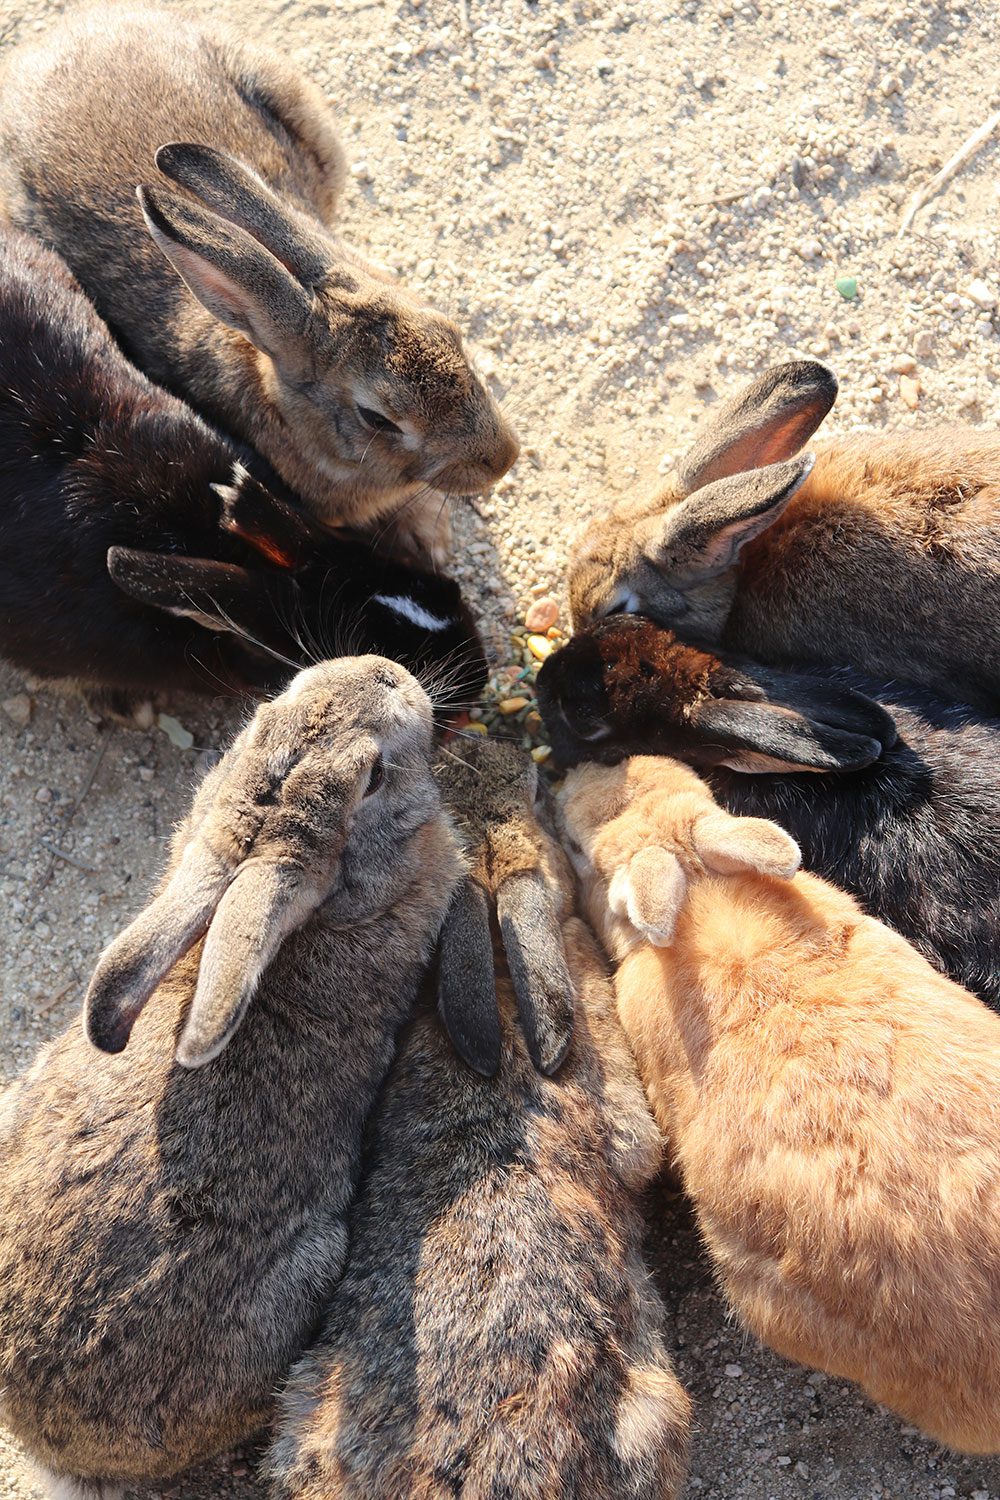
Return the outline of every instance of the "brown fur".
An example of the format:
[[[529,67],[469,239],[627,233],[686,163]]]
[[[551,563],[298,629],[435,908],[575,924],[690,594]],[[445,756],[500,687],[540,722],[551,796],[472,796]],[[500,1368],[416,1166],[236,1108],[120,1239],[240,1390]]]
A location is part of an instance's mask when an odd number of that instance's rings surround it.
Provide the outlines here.
[[[603,613],[627,593],[635,607],[693,639],[717,641],[766,661],[850,664],[873,675],[896,676],[932,687],[943,695],[995,710],[1000,696],[1000,672],[992,648],[1000,623],[1000,436],[968,429],[852,435],[818,446],[815,467],[789,482],[787,461],[812,430],[799,419],[809,400],[812,426],[822,417],[814,396],[819,365],[781,366],[753,383],[741,399],[742,424],[734,421],[731,402],[710,422],[693,458],[701,458],[713,438],[711,466],[688,463],[651,496],[628,499],[591,527],[571,563],[570,593],[577,626]],[[771,445],[749,455],[745,448],[746,407],[759,399],[759,427]],[[774,487],[774,504],[758,519],[744,492],[752,478]],[[743,516],[723,557],[708,557],[708,546],[730,520]],[[789,372],[784,404],[776,411],[773,396],[783,370]],[[678,532],[681,517],[690,514],[692,524]],[[771,470],[742,467],[772,462]]]
[[[1000,1021],[970,995],[935,972],[904,940],[861,912],[852,899],[811,875],[794,875],[796,848],[776,826],[722,813],[695,774],[668,760],[638,757],[614,769],[587,767],[571,773],[563,795],[564,824],[586,883],[588,908],[620,962],[615,985],[619,1011],[726,1295],[752,1332],[788,1357],[848,1378],[941,1441],[973,1453],[1000,1450]]]
[[[34,1458],[63,1483],[164,1477],[246,1437],[267,1420],[276,1389],[311,1335],[344,1263],[347,1209],[359,1176],[362,1129],[393,1055],[396,1032],[409,1010],[462,864],[432,776],[430,704],[408,673],[377,657],[323,664],[300,675],[283,697],[264,707],[205,781],[176,837],[166,882],[157,900],[104,952],[88,996],[87,1027],[107,1047],[128,1049],[113,1058],[94,1051],[77,1023],[53,1043],[5,1098],[0,1119],[0,1417]],[[292,889],[290,927],[253,994],[247,959],[282,916],[281,904],[256,909],[248,892],[271,871]],[[177,961],[187,939],[173,930],[178,913],[195,912],[212,858],[226,867],[206,938]],[[200,1055],[202,1017],[233,1009],[221,1046]],[[385,780],[376,793],[364,796],[378,745],[385,751]],[[171,971],[143,1006],[165,964]]]
[[[531,815],[525,759],[503,746],[470,749],[473,779],[447,764],[448,797],[460,808],[472,865],[493,895],[529,868],[544,876],[554,918],[546,941],[565,948],[579,998],[574,1042],[557,1078],[539,1075],[516,1024],[516,1004],[504,948],[495,932],[496,989],[502,1015],[502,1062],[496,1079],[479,1079],[457,1060],[429,1007],[412,1024],[369,1132],[370,1168],[353,1217],[350,1258],[319,1342],[298,1367],[284,1396],[281,1429],[269,1463],[275,1494],[285,1500],[529,1500],[665,1500],[678,1494],[684,1470],[690,1405],[672,1373],[661,1337],[663,1310],[641,1262],[637,1195],[657,1169],[659,1141],[612,1006],[603,962],[584,924],[571,915],[571,881],[562,856]]]
[[[0,128],[0,217],[57,247],[135,361],[148,375],[183,395],[224,429],[254,446],[324,519],[359,525],[428,489],[468,494],[492,484],[517,457],[517,440],[469,363],[457,327],[335,238],[329,228],[344,177],[344,157],[323,95],[278,55],[153,7],[121,7],[77,12],[59,22],[46,38],[9,54],[2,80],[5,108]],[[370,429],[357,413],[357,401],[406,426],[410,440]],[[174,146],[158,156],[162,171],[190,196],[158,186],[154,155],[166,142],[198,142],[228,156],[212,160],[196,147]],[[419,533],[421,508],[437,517],[441,499],[415,501],[405,523]],[[151,239],[135,201],[136,184],[150,184],[144,199]]]

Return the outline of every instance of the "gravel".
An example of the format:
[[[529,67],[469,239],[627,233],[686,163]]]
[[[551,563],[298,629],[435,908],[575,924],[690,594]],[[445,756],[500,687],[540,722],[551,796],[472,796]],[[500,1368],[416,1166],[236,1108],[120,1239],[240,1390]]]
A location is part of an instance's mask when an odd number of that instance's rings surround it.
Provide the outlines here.
[[[764,364],[799,354],[829,359],[843,382],[831,429],[1000,420],[998,141],[988,143],[896,239],[907,201],[999,104],[995,5],[934,0],[456,0],[215,0],[212,13],[286,49],[328,90],[340,117],[352,170],[345,206],[346,232],[464,324],[486,373],[522,428],[523,458],[492,494],[458,516],[459,574],[489,623],[499,667],[511,658],[510,630],[540,598],[561,600],[567,543],[594,510],[633,486],[653,484],[690,440],[699,411]],[[158,723],[146,732],[97,727],[80,704],[0,669],[1,1078],[21,1071],[45,1039],[73,1021],[95,954],[142,900],[193,783],[236,721],[231,707],[170,703],[194,744],[183,750]],[[952,1457],[835,1380],[792,1367],[757,1348],[727,1320],[682,1202],[661,1194],[653,1249],[680,1373],[697,1404],[689,1496],[738,1500],[1000,1500],[1000,1462]],[[257,1497],[251,1452],[141,1496]],[[56,0],[0,0],[0,42],[30,34],[63,6]],[[0,1500],[34,1496],[25,1463],[0,1439]]]

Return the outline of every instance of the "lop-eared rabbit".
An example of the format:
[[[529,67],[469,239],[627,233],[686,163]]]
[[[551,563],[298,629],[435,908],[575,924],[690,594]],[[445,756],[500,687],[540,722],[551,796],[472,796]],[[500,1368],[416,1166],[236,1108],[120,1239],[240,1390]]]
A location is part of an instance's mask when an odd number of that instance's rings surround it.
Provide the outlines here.
[[[346,650],[376,651],[439,683],[439,707],[474,699],[485,679],[486,664],[476,630],[454,581],[378,558],[367,544],[337,538],[272,483],[255,457],[217,434],[179,400],[155,386],[130,365],[58,256],[28,235],[0,230],[0,655],[41,678],[75,680],[98,705],[127,714],[158,692],[271,692],[310,660]]]
[[[393,1057],[397,1032],[410,1010],[464,862],[433,776],[431,704],[413,677],[385,658],[363,657],[325,663],[302,672],[282,696],[263,707],[202,784],[178,833],[160,893],[101,955],[85,1001],[85,1019],[52,1043],[5,1098],[0,1116],[0,1417],[52,1480],[52,1495],[107,1500],[124,1481],[164,1477],[244,1438],[266,1422],[278,1387],[312,1335],[344,1264],[347,1210],[359,1178],[363,1128]]]
[[[695,641],[719,642],[768,663],[812,662],[853,666],[874,677],[900,678],[996,713],[1000,707],[1000,660],[992,648],[1000,628],[1000,435],[963,428],[846,435],[828,442],[813,456],[799,452],[834,403],[838,382],[825,366],[804,360],[772,367],[708,418],[694,447],[663,486],[650,496],[627,499],[590,526],[570,565],[570,600],[576,627],[617,610],[644,613]]]
[[[722,812],[694,772],[668,759],[637,757],[616,767],[580,766],[566,780],[562,805],[565,834],[585,887],[587,908],[615,959],[618,1010],[725,1295],[744,1325],[781,1355],[858,1382],[869,1394],[947,1445],[974,1453],[1000,1452],[1000,1020],[965,990],[941,976],[899,935],[862,913],[853,899],[813,875],[797,874],[799,849],[775,824]]]
[[[83,8],[59,20],[45,37],[10,51],[0,81],[5,107],[0,127],[0,218],[38,235],[61,253],[130,356],[152,379],[176,391],[225,431],[251,444],[325,521],[361,526],[409,501],[405,521],[417,538],[432,543],[442,501],[429,490],[472,495],[498,480],[518,455],[516,438],[471,364],[456,326],[335,237],[330,228],[345,175],[344,155],[322,93],[278,54],[156,6]]]
[[[275,1496],[285,1500],[523,1500],[666,1500],[679,1494],[685,1466],[689,1403],[672,1372],[662,1341],[663,1310],[642,1263],[638,1195],[658,1166],[660,1141],[615,1012],[605,964],[589,931],[572,914],[572,880],[561,852],[533,816],[534,768],[517,749],[486,743],[441,772],[474,868],[445,922],[438,983],[443,1014],[479,1017],[476,1032],[463,1028],[476,1067],[497,1075],[479,1078],[459,1061],[428,1003],[411,1024],[370,1129],[369,1168],[352,1217],[349,1259],[319,1340],[296,1369],[283,1398],[281,1424],[268,1466]],[[570,1050],[554,1078],[537,1072],[515,1014],[531,1018],[528,1036],[553,1038],[553,1066],[565,1044],[566,987],[576,989],[576,1023]],[[501,922],[491,945],[488,907],[495,898]]]
[[[578,634],[544,664],[538,680],[539,703],[556,757],[565,767],[586,759],[614,763],[631,754],[663,754],[681,759],[701,770],[728,811],[773,819],[797,839],[806,868],[854,894],[868,912],[897,930],[942,971],[1000,1012],[1000,721],[922,689],[874,680],[847,669],[799,667],[794,673],[765,667],[717,648],[692,646],[644,617],[615,615]]]

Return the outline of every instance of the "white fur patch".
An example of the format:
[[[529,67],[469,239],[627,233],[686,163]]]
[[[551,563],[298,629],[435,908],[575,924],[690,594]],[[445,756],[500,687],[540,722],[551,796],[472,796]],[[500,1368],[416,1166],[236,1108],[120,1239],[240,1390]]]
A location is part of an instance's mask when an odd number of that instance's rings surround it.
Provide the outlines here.
[[[420,628],[430,631],[440,631],[446,629],[451,622],[449,618],[442,618],[433,614],[411,599],[405,596],[390,596],[378,594],[373,596],[373,601],[389,609]]]

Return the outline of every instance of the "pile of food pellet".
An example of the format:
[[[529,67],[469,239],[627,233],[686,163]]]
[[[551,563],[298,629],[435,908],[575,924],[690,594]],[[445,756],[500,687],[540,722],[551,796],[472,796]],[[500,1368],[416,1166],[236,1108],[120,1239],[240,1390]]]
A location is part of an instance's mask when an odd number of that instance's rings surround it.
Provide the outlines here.
[[[544,728],[535,697],[535,681],[542,662],[567,639],[558,622],[558,605],[552,598],[542,598],[529,607],[522,624],[515,626],[510,633],[511,661],[491,672],[480,704],[471,710],[466,730],[485,734],[493,733],[514,739],[520,731],[523,748],[529,751],[537,764],[544,765],[551,757],[551,749],[544,739]]]

